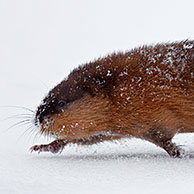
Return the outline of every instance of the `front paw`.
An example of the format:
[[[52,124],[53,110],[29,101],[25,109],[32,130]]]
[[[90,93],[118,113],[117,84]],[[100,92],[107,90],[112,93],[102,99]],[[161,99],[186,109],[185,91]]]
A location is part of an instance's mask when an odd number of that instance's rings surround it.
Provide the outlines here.
[[[58,152],[63,150],[64,146],[68,143],[66,141],[62,140],[56,140],[50,143],[51,144],[43,145],[36,145],[31,147],[30,150],[31,152],[36,151],[39,153],[41,152],[45,152],[58,153]]]

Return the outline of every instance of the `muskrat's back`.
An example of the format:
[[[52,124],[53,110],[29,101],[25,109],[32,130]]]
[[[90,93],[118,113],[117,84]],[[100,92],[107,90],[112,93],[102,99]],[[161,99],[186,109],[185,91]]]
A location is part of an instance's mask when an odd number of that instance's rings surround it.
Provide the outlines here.
[[[35,122],[39,126],[42,133],[54,135],[58,140],[47,145],[33,146],[32,150],[55,152],[62,148],[68,143],[91,144],[107,140],[113,140],[133,136],[147,140],[163,148],[172,156],[180,156],[180,150],[171,141],[174,135],[178,132],[194,132],[194,41],[183,41],[183,42],[164,44],[159,44],[155,46],[144,46],[125,53],[116,53],[81,66],[76,69],[63,81],[53,89],[49,93],[37,110]]]

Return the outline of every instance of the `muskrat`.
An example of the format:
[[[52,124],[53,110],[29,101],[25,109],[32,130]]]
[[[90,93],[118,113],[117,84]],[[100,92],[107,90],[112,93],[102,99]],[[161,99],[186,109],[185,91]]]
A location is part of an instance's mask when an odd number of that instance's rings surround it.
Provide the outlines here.
[[[35,125],[39,127],[42,134],[54,136],[57,139],[48,145],[34,145],[30,150],[39,152],[48,151],[55,153],[61,151],[65,145],[72,143],[84,145],[89,145],[108,140],[117,140],[123,138],[134,137],[143,139],[153,143],[162,148],[172,157],[181,157],[181,152],[179,147],[172,143],[172,139],[176,133],[190,132],[194,132],[194,41],[190,40],[185,41],[161,44],[153,46],[143,46],[124,53],[118,52],[80,66],[72,71],[68,77],[50,91],[37,109],[34,121]]]

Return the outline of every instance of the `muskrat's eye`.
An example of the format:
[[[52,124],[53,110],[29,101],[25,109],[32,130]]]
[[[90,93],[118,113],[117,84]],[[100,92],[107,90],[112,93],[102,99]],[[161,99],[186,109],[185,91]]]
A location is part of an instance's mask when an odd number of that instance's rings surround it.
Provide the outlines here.
[[[64,107],[66,105],[65,101],[61,100],[60,102],[59,100],[58,106],[60,107]]]

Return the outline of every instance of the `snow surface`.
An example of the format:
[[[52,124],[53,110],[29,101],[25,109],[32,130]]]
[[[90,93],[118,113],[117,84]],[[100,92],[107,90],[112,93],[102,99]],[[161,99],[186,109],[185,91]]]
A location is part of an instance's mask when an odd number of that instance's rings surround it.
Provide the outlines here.
[[[38,129],[28,128],[32,125],[21,125],[9,128],[12,124],[24,120],[24,114],[29,112],[16,107],[6,107],[10,106],[23,106],[34,110],[48,91],[65,77],[74,67],[115,50],[126,50],[147,43],[152,43],[188,39],[193,39],[194,30],[193,23],[194,14],[193,10],[194,4],[193,0],[174,0],[170,1],[166,0],[158,1],[151,0],[145,1],[116,0],[80,1],[22,0],[16,1],[12,0],[0,1],[0,132],[0,194],[12,193],[16,194],[45,193],[85,194],[106,193],[119,194],[170,193],[194,193],[194,134],[183,134],[175,136],[174,141],[186,150],[186,157],[182,159],[172,159],[161,149],[150,143],[138,139],[123,140],[119,142],[108,142],[87,147],[68,146],[59,156],[48,153],[37,154],[28,152],[29,147],[35,144],[46,143],[53,140],[36,135]]]

